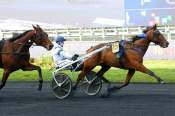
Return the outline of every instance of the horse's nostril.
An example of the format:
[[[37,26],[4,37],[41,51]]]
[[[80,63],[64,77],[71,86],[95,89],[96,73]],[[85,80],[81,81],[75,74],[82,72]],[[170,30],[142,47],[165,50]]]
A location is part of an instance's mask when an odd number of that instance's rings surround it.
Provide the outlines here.
[[[169,46],[169,43],[166,43],[167,46]]]
[[[52,49],[53,47],[53,45],[49,45],[49,48]]]

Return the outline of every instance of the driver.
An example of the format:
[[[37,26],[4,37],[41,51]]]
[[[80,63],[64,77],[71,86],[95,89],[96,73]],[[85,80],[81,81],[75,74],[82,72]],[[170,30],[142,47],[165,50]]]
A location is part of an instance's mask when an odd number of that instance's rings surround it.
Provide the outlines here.
[[[61,67],[65,65],[69,62],[73,62],[72,61],[77,59],[79,56],[78,54],[72,54],[67,52],[63,50],[64,42],[65,41],[67,40],[62,36],[57,36],[56,35],[55,40],[56,44],[55,42],[54,46],[52,50],[52,52],[54,63],[56,67],[57,68]],[[73,68],[76,68],[76,64],[75,66],[76,62],[73,66]]]

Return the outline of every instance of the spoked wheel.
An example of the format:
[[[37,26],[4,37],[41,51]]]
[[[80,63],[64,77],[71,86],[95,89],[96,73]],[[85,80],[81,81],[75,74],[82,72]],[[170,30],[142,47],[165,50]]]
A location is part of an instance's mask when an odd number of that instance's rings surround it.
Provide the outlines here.
[[[72,86],[72,82],[69,76],[63,73],[60,73],[53,75],[54,76],[51,84],[52,89],[53,93],[56,97],[60,99],[64,99],[64,98],[68,97],[71,91]]]
[[[92,72],[89,72],[86,76],[85,80],[84,80],[82,85],[83,87],[84,92],[88,95],[92,96],[98,94],[100,91],[102,87],[102,82],[100,78],[98,77],[96,77],[96,72],[90,71]]]

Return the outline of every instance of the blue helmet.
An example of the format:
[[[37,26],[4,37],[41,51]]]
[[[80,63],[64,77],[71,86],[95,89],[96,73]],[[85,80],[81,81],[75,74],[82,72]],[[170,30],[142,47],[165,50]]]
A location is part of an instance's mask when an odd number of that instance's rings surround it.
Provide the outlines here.
[[[66,39],[62,36],[56,36],[55,39],[56,43],[66,41]]]

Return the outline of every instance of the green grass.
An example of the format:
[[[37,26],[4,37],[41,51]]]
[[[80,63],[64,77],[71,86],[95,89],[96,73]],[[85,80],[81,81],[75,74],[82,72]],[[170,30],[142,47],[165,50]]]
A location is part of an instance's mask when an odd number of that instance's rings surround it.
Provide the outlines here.
[[[175,83],[175,60],[147,60],[145,61],[144,62],[145,66],[152,70],[154,72],[164,80],[169,83]],[[36,81],[38,80],[37,76],[38,77],[37,71],[22,71],[20,70],[15,72],[10,75],[9,80],[16,81]],[[105,75],[110,81],[115,82],[123,82],[125,79],[127,72],[127,70],[118,69],[114,68],[111,68]],[[139,72],[136,72],[131,81],[132,82],[148,82],[152,83],[157,81],[156,80],[150,76],[147,75]],[[51,79],[52,71],[48,69],[42,69],[43,73],[43,77],[45,81],[49,81]],[[78,74],[77,72],[73,77],[74,77],[73,80],[75,80]],[[0,75],[2,75],[2,70],[0,70]],[[94,70],[99,70],[99,67],[98,67]],[[68,72],[70,76],[72,74]]]

